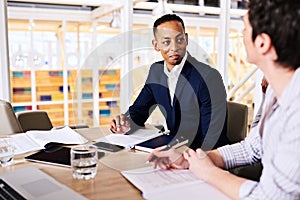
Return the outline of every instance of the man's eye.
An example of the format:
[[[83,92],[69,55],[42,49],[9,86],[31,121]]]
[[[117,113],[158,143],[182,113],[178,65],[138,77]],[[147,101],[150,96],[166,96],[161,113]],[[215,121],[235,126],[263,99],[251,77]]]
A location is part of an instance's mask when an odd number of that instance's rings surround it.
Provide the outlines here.
[[[186,40],[183,38],[178,38],[177,41],[177,43],[181,44]]]
[[[162,42],[164,46],[165,44],[166,46],[170,44],[170,41],[164,41]]]

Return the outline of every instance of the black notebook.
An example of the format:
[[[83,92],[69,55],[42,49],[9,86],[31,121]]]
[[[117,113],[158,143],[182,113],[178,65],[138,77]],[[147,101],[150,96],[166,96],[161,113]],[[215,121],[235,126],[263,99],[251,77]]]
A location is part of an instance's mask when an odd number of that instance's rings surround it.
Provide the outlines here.
[[[162,135],[160,136],[135,145],[135,149],[143,151],[150,152],[154,149],[158,147],[160,147],[166,145],[170,145],[170,143],[173,148],[176,148],[188,143],[188,140],[184,139],[179,141],[175,140],[177,139],[173,136],[175,135]]]
[[[47,149],[40,150],[39,152],[33,154],[26,157],[25,156],[25,160],[50,164],[58,165],[68,167],[70,167],[71,163],[70,162],[70,152],[71,148],[59,146],[55,147],[54,147]]]
[[[66,167],[70,167],[71,166],[70,157],[70,152],[71,148],[60,146],[53,146],[50,148],[44,149],[39,151],[39,152],[33,154],[26,157],[25,156],[25,160],[31,161],[44,163],[49,164],[62,166]],[[98,158],[101,158],[103,155],[104,157],[104,152],[98,152]]]

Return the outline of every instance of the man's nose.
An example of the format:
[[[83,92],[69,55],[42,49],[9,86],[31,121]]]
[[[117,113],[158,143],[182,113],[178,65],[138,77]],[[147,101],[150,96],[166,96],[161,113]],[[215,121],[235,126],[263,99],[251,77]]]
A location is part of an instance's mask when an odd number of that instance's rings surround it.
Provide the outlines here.
[[[172,41],[170,45],[170,50],[173,50],[174,51],[178,49],[179,44],[177,43],[175,42],[177,41]]]

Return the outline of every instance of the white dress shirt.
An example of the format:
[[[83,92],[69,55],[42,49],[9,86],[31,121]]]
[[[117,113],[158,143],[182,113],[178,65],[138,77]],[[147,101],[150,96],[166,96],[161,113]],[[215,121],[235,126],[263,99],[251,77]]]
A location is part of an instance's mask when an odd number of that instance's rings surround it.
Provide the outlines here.
[[[272,88],[267,90],[265,102],[263,106],[262,117],[257,126],[250,130],[249,136],[245,138],[242,142],[218,148],[225,163],[225,168],[231,168],[237,166],[254,163],[261,159],[263,166],[263,171],[259,182],[248,180],[241,185],[239,194],[241,199],[300,199],[300,102],[300,69],[298,68],[287,87],[281,95],[279,99],[276,99],[275,94]]]
[[[169,93],[171,101],[171,106],[173,105],[173,101],[176,88],[177,82],[183,67],[187,58],[187,52],[179,65],[175,65],[173,69],[170,72],[169,69],[167,67],[166,62],[164,62],[164,72],[168,78],[167,80],[168,80]]]

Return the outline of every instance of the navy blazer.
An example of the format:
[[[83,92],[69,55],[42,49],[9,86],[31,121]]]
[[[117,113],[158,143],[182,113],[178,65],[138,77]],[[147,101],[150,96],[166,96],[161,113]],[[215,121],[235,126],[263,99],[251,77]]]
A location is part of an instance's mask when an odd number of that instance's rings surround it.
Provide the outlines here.
[[[226,94],[222,79],[218,71],[205,64],[198,61],[188,54],[187,59],[179,76],[172,106],[167,81],[167,77],[164,72],[164,61],[153,63],[151,67],[145,84],[138,97],[128,111],[133,124],[132,125],[144,126],[145,122],[156,106],[158,106],[166,119],[167,125],[172,134],[177,135],[182,135],[189,139],[189,146],[194,149],[201,147],[202,149],[207,150],[215,148],[229,143],[226,135],[227,125],[226,102]]]

